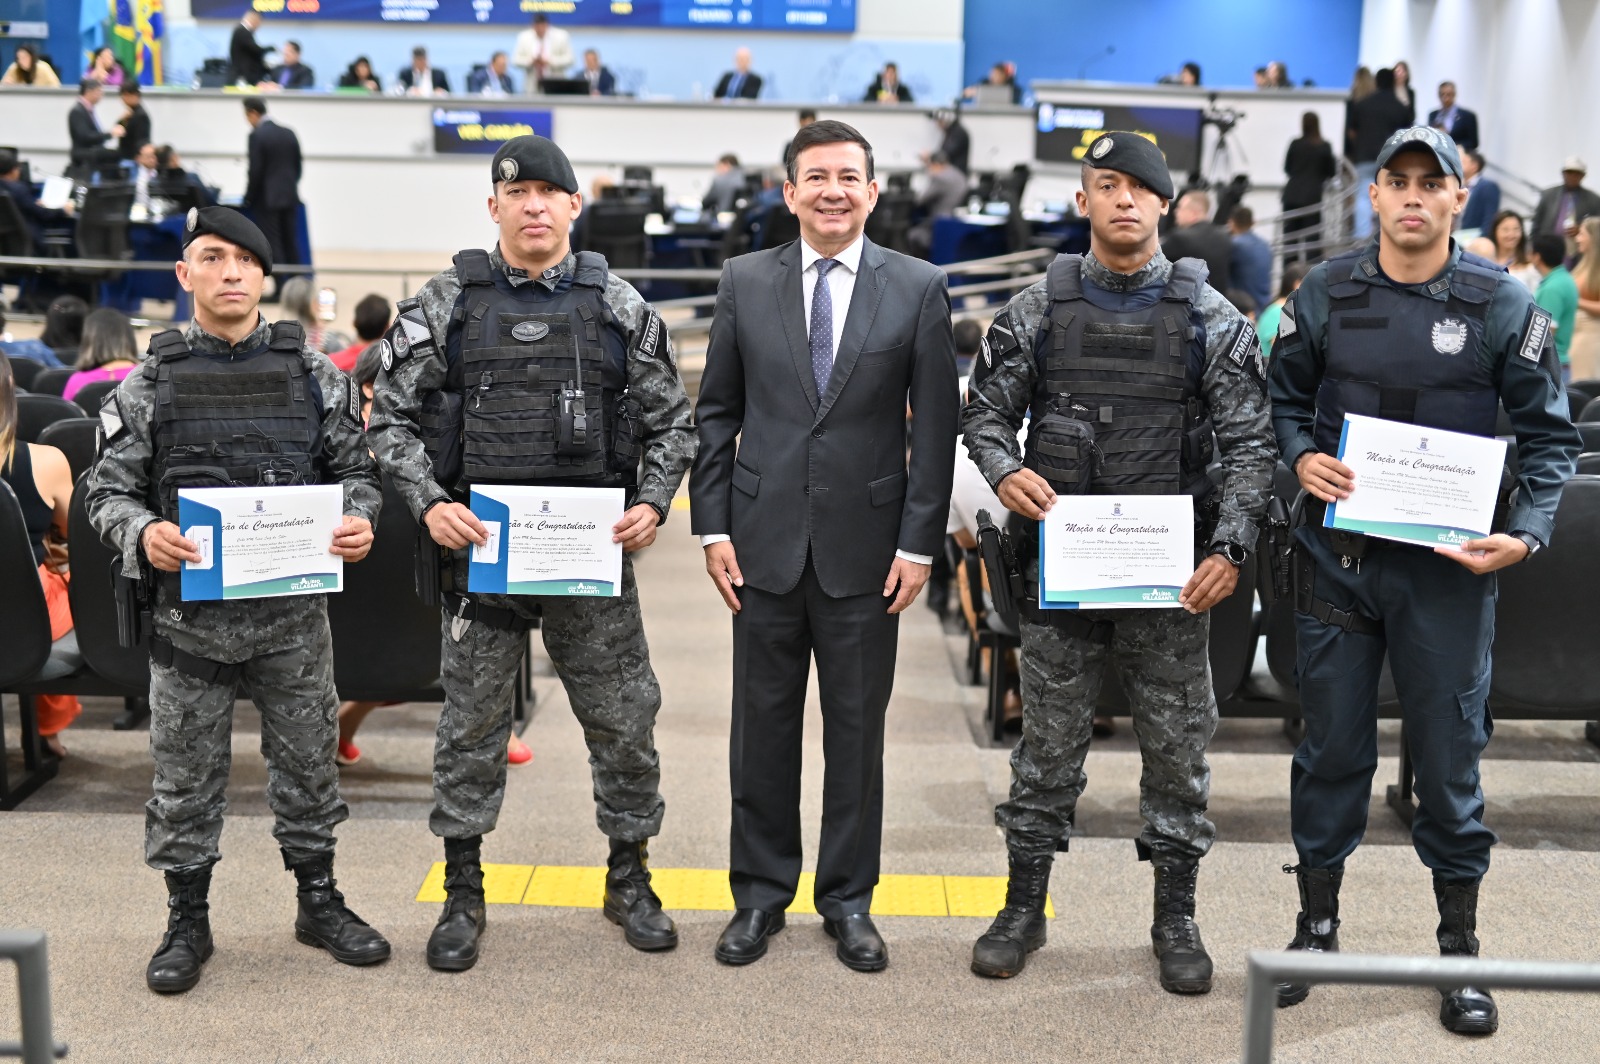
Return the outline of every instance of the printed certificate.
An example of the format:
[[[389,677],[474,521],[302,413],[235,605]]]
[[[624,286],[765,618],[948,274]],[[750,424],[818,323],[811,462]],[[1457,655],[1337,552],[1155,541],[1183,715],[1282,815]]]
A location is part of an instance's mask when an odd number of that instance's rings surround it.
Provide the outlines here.
[[[489,531],[488,544],[471,548],[468,591],[515,595],[615,597],[621,594],[622,546],[612,541],[613,528],[624,512],[625,494],[622,488],[538,487],[474,485],[469,507]]]
[[[1353,472],[1356,484],[1348,499],[1327,505],[1325,526],[1426,547],[1459,547],[1464,541],[1489,536],[1506,454],[1505,441],[1347,413],[1337,458]]]
[[[1041,523],[1039,596],[1041,608],[1178,608],[1179,594],[1195,570],[1193,501],[1190,496],[1110,495],[1060,495]]]
[[[337,592],[342,590],[343,558],[330,553],[334,534],[343,522],[343,487],[337,484],[289,487],[240,487],[179,489],[179,532],[195,544],[203,558],[199,564],[184,562],[181,569],[181,596],[184,601],[226,600]]]

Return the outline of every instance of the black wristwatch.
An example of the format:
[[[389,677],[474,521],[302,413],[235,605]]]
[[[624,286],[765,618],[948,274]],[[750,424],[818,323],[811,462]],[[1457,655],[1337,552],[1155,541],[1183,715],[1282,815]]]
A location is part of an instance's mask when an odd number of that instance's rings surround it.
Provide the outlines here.
[[[1213,555],[1219,555],[1236,567],[1242,567],[1248,557],[1248,552],[1243,547],[1236,544],[1224,542],[1218,542],[1211,545],[1207,552],[1208,556]]]
[[[1512,537],[1522,541],[1528,548],[1528,553],[1523,560],[1525,562],[1532,559],[1535,554],[1542,548],[1542,544],[1538,538],[1531,533],[1525,531],[1511,532]]]

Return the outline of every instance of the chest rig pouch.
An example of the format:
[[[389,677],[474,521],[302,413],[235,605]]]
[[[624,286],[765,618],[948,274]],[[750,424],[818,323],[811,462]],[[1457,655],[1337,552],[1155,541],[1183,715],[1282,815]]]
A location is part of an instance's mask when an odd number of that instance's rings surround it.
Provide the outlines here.
[[[613,483],[613,452],[619,425],[619,405],[625,389],[626,347],[617,321],[603,299],[608,273],[603,256],[580,252],[571,286],[555,293],[534,282],[514,288],[483,251],[463,251],[455,259],[463,290],[455,311],[460,327],[460,357],[451,365],[446,387],[462,394],[461,466],[465,482],[525,482],[571,480]]]
[[[151,338],[144,375],[157,383],[152,432],[155,451],[149,502],[168,521],[177,521],[179,488],[246,486],[291,486],[319,482],[318,460],[322,444],[322,417],[314,381],[303,357],[304,331],[299,322],[274,322],[267,345],[251,354],[225,362],[193,354],[179,331],[165,331]]]
[[[1034,400],[1025,461],[1059,492],[1106,494],[1190,494],[1205,500],[1215,488],[1205,472],[1214,455],[1214,432],[1199,387],[1204,358],[1194,306],[1205,277],[1204,263],[1191,259],[1179,260],[1158,300],[1144,308],[1104,310],[1084,297],[1081,256],[1059,256],[1046,275],[1051,305],[1039,354],[1041,382]]]
[[[1491,299],[1502,272],[1477,256],[1463,255],[1453,271],[1428,286],[1425,296],[1393,288],[1382,280],[1372,255],[1366,251],[1332,259],[1327,266],[1329,303],[1324,376],[1317,393],[1314,438],[1319,451],[1336,454],[1346,412],[1481,436],[1493,436],[1499,399],[1494,379],[1479,357],[1487,341],[1485,325]]]

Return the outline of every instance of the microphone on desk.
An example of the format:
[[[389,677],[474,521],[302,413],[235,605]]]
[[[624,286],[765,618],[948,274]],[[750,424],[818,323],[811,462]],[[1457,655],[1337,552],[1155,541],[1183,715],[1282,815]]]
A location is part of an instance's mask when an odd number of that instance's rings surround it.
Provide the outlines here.
[[[1085,80],[1089,67],[1103,59],[1115,54],[1116,49],[1115,45],[1108,45],[1102,52],[1098,53],[1080,65],[1079,72],[1079,80]]]

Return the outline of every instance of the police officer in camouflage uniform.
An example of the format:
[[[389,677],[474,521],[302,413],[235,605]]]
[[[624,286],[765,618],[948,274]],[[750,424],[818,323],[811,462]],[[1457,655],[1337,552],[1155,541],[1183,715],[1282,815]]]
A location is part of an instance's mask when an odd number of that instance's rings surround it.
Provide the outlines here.
[[[464,970],[475,964],[486,919],[480,853],[482,836],[494,828],[503,797],[514,685],[534,616],[589,745],[599,828],[612,842],[602,911],[638,950],[671,949],[678,935],[650,885],[645,842],[659,832],[663,812],[653,728],[661,696],[649,660],[631,559],[624,557],[620,598],[526,597],[467,593],[468,545],[485,542],[484,528],[464,503],[472,483],[625,487],[628,507],[612,534],[629,554],[650,544],[696,451],[690,408],[661,319],[630,285],[609,273],[601,255],[571,252],[568,231],[582,204],[567,156],[549,139],[531,135],[507,141],[493,158],[489,213],[500,229],[494,252],[464,251],[412,299],[402,300],[387,345],[368,430],[376,456],[438,546],[453,552],[442,593],[442,684],[446,698],[435,749],[433,832],[445,840],[447,902],[427,947],[428,964],[439,970]]]
[[[1363,837],[1377,761],[1376,691],[1387,650],[1415,775],[1414,847],[1433,877],[1441,955],[1477,955],[1476,902],[1496,835],[1483,823],[1484,801],[1478,764],[1493,728],[1488,705],[1497,569],[1524,561],[1549,542],[1564,482],[1572,475],[1582,439],[1570,423],[1550,317],[1500,265],[1462,252],[1450,238],[1452,223],[1467,201],[1458,149],[1447,135],[1426,126],[1392,134],[1377,157],[1377,177],[1369,192],[1380,232],[1366,247],[1314,267],[1285,306],[1275,346],[1271,382],[1274,424],[1284,459],[1309,495],[1308,520],[1296,533],[1297,676],[1307,732],[1291,766],[1291,817],[1301,909],[1290,949],[1336,951],[1343,863]],[[1502,532],[1435,550],[1322,528],[1326,505],[1361,490],[1350,469],[1336,458],[1346,412],[1481,436],[1495,436],[1498,407],[1503,407],[1517,436],[1518,491]],[[1440,1023],[1455,1034],[1490,1034],[1498,1028],[1498,1010],[1488,990],[1462,987],[1442,992]],[[1279,1004],[1296,1005],[1310,990],[1302,982],[1279,985]]]
[[[1025,600],[1022,634],[1023,735],[1012,756],[1012,791],[995,815],[1007,838],[1010,874],[1006,905],[973,949],[972,970],[985,977],[1015,976],[1046,939],[1044,908],[1053,854],[1066,849],[1103,672],[1115,660],[1127,689],[1142,753],[1141,812],[1146,824],[1136,849],[1155,866],[1153,942],[1163,987],[1175,993],[1203,993],[1211,988],[1212,965],[1193,919],[1197,865],[1216,832],[1205,815],[1210,773],[1204,755],[1218,716],[1207,659],[1208,610],[1233,592],[1265,509],[1275,457],[1260,351],[1252,325],[1210,286],[1200,260],[1169,261],[1160,253],[1156,227],[1174,193],[1161,151],[1136,133],[1114,132],[1097,137],[1086,154],[1078,205],[1092,225],[1090,254],[1058,257],[1043,280],[1014,297],[996,318],[974,370],[962,427],[969,454],[1013,515],[1014,538],[1026,545],[1025,585],[1037,587],[1037,521],[1061,493],[1190,494],[1195,500],[1198,567],[1179,596],[1183,609],[1046,611]],[[1017,431],[1031,411],[1026,457],[1018,454]],[[1223,476],[1219,488],[1206,472],[1217,447]]]
[[[333,655],[325,595],[309,595],[223,601],[181,601],[179,563],[203,560],[176,523],[178,488],[335,483],[342,485],[345,516],[329,552],[355,562],[368,554],[381,501],[378,476],[362,435],[358,393],[325,356],[306,346],[302,327],[294,322],[265,323],[257,309],[264,277],[272,272],[269,245],[258,228],[232,208],[214,207],[189,212],[178,279],[194,298],[195,319],[185,332],[169,331],[152,337],[147,361],[101,405],[104,448],[91,473],[86,513],[103,540],[120,553],[122,576],[143,582],[151,613],[150,745],[155,766],[154,795],[147,805],[146,863],[164,872],[170,895],[168,930],[147,969],[147,984],[160,993],[182,992],[195,985],[213,949],[207,903],[212,866],[217,862],[231,752],[232,712],[242,686],[260,711],[275,836],[299,884],[296,938],[354,966],[386,960],[390,944],[346,907],[333,877],[334,827],[349,815],[338,789]]]

